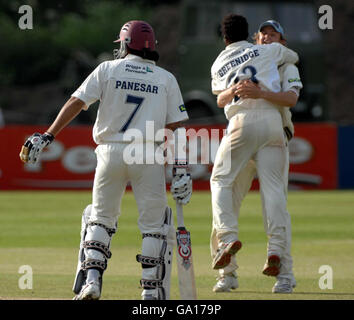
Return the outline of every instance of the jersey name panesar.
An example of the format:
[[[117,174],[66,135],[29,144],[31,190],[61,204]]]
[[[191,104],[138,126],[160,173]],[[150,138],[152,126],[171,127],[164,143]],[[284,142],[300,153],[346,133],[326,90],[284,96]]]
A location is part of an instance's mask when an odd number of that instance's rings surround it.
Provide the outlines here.
[[[124,90],[128,90],[144,92],[156,94],[158,94],[158,86],[147,84],[142,82],[126,81],[122,80],[118,80],[117,79],[115,88],[118,89]]]

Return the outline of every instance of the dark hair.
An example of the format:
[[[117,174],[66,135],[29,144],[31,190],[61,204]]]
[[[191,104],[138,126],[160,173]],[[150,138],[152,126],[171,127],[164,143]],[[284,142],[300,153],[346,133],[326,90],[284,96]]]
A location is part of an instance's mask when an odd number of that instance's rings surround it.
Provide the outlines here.
[[[224,39],[232,43],[235,42],[245,40],[247,39],[249,34],[248,31],[248,23],[245,17],[235,14],[227,14],[223,19],[221,28]]]
[[[156,62],[157,62],[159,58],[159,53],[158,55],[157,51],[152,51],[149,49],[143,48],[142,50],[138,50],[132,49],[127,46],[128,48],[129,53],[142,57],[144,59],[152,60]]]

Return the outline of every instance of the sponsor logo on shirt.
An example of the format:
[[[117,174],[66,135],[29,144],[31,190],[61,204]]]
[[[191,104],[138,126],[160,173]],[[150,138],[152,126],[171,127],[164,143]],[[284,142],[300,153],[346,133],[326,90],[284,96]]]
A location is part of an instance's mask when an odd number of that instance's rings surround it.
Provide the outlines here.
[[[187,111],[185,105],[183,104],[179,106],[179,110],[182,112]]]
[[[145,66],[137,65],[129,63],[126,63],[125,68],[125,72],[132,72],[142,74],[153,73],[153,71],[149,66]]]
[[[289,80],[288,78],[288,83],[299,82],[300,82],[302,81],[298,78],[290,78]]]

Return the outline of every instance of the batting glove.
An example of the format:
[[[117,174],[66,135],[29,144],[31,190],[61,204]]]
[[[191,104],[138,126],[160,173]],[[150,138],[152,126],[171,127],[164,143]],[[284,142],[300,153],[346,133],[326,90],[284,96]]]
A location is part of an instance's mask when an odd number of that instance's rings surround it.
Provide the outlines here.
[[[26,163],[35,163],[38,159],[39,155],[45,147],[52,143],[54,139],[54,136],[50,133],[46,133],[42,134],[38,133],[34,133],[33,135],[28,138],[22,147],[21,151],[19,155],[21,160]]]
[[[190,200],[192,193],[192,181],[191,176],[187,171],[186,167],[174,166],[173,171],[173,177],[171,185],[171,192],[174,200],[183,205],[186,205]]]

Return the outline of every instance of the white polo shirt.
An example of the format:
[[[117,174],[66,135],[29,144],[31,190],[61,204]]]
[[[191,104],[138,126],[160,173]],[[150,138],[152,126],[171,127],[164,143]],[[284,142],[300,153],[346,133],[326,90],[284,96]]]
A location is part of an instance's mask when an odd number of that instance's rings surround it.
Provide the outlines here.
[[[153,140],[156,132],[162,129],[168,124],[189,119],[177,81],[171,73],[160,67],[156,66],[154,61],[147,60],[135,55],[129,54],[123,59],[108,61],[101,63],[86,79],[72,95],[85,102],[87,108],[93,103],[100,100],[96,121],[93,130],[94,141],[98,144],[126,141],[129,132],[135,129],[139,131],[144,142]]]
[[[211,71],[212,82],[211,83],[213,93],[217,95],[237,81],[247,79],[255,80],[262,89],[268,91],[279,92],[281,88],[278,66],[285,63],[296,63],[298,59],[298,55],[293,51],[278,43],[274,43],[267,45],[255,45],[245,41],[240,41],[228,45],[219,55],[212,66]],[[255,108],[262,109],[276,108],[275,105],[263,99],[235,99],[226,105],[224,111],[228,120],[240,110],[247,110]]]

